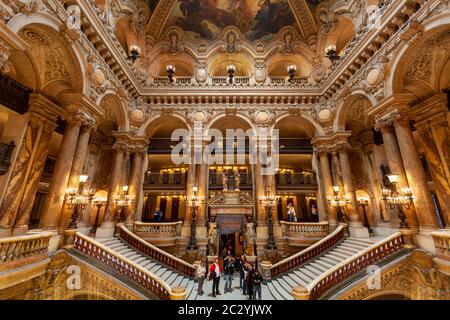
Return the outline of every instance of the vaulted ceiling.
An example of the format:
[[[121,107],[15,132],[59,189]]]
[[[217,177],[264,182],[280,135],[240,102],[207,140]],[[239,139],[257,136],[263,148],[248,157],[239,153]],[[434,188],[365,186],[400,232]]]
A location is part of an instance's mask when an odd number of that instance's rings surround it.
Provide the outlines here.
[[[249,41],[270,41],[283,27],[291,26],[298,30],[305,40],[317,34],[317,28],[313,14],[321,0],[166,0],[162,1],[154,0],[147,0],[152,14],[147,27],[147,34],[155,40],[160,38],[168,27],[177,26],[184,30],[188,36],[198,40],[215,41],[224,28],[231,26],[237,27]]]

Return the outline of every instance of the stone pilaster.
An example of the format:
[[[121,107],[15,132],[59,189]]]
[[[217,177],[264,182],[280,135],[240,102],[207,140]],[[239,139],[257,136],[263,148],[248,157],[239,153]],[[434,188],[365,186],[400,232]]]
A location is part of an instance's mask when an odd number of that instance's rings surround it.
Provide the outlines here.
[[[322,147],[317,149],[317,153],[318,151],[320,161],[319,164],[323,180],[324,200],[327,201],[327,197],[333,195],[333,184],[332,177],[329,160],[328,156],[328,152],[327,148]],[[328,221],[331,228],[335,228],[338,224],[337,215],[336,211],[331,208],[327,204],[326,206],[328,209]]]

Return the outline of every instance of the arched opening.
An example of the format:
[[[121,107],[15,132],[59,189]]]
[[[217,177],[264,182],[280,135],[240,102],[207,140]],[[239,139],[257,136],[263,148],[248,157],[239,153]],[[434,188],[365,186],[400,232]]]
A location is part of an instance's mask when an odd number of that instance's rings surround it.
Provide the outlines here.
[[[155,221],[162,222],[182,220],[185,216],[187,175],[188,166],[185,162],[179,164],[173,161],[172,152],[173,148],[183,139],[177,136],[176,141],[171,140],[172,134],[178,130],[183,130],[181,134],[189,134],[188,128],[185,122],[179,118],[174,116],[163,116],[153,120],[147,127],[146,134],[150,141],[149,145],[147,162],[144,165],[147,169],[144,182],[144,202],[142,216],[142,221]],[[162,215],[160,219],[156,214],[159,210]]]
[[[253,64],[250,57],[242,53],[235,54],[220,54],[214,58],[209,67],[210,76],[215,77],[223,77],[228,76],[227,69],[228,65],[233,65],[237,68],[233,76],[240,76],[247,77],[251,76],[253,68]]]
[[[311,124],[301,117],[295,116],[287,116],[277,122],[274,129],[278,130],[279,140],[279,169],[275,176],[275,179],[278,198],[277,207],[278,219],[283,220],[306,222],[318,222],[318,216],[315,214],[317,209],[317,184],[316,175],[313,170],[312,161],[313,157],[312,152],[311,139],[314,135],[315,131]],[[295,217],[288,212],[295,213]],[[290,207],[292,206],[294,211]]]

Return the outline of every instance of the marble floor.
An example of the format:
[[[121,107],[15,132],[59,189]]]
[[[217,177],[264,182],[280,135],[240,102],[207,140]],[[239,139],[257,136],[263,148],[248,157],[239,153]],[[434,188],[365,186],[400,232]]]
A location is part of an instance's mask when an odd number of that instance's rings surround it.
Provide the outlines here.
[[[222,294],[215,297],[211,296],[212,290],[212,286],[213,282],[205,280],[203,287],[204,295],[196,295],[196,300],[249,300],[249,295],[243,295],[241,290],[239,288],[239,274],[233,275],[232,286],[233,291],[231,292],[224,293],[224,288],[225,282],[222,276],[219,285],[219,292]],[[265,300],[273,299],[268,290],[267,286],[263,284],[262,289],[262,299]],[[198,282],[196,282],[193,289],[198,290]]]

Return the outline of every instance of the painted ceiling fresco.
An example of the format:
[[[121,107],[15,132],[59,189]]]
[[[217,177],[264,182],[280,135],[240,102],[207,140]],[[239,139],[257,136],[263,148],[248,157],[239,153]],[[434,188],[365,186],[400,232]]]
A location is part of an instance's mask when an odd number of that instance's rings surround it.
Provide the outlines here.
[[[202,38],[206,40],[213,40],[217,38],[223,29],[229,26],[237,26],[246,36],[250,41],[263,40],[268,41],[272,39],[281,28],[295,23],[295,19],[290,7],[288,0],[178,0],[171,13],[166,26],[178,26],[195,37]],[[314,3],[319,1],[312,0]]]

